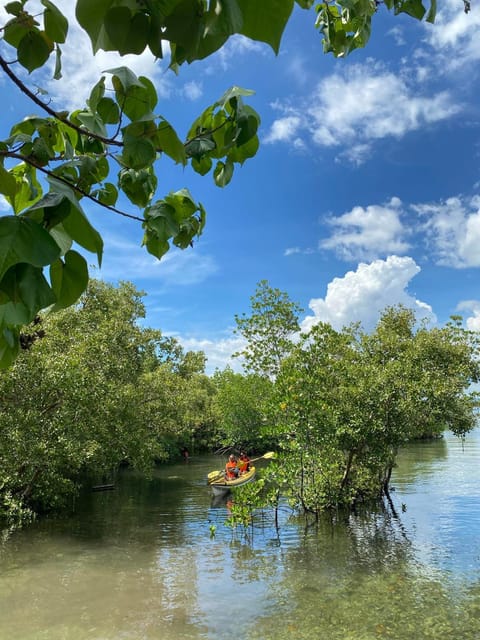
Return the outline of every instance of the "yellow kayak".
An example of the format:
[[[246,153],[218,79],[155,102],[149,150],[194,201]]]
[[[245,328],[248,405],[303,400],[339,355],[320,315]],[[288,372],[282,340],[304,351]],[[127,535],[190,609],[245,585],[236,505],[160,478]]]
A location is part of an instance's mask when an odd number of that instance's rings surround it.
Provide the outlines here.
[[[256,470],[254,466],[250,466],[249,471],[231,480],[226,480],[223,471],[213,471],[207,474],[207,482],[210,487],[211,485],[214,495],[220,495],[226,493],[231,489],[246,484],[254,479]]]

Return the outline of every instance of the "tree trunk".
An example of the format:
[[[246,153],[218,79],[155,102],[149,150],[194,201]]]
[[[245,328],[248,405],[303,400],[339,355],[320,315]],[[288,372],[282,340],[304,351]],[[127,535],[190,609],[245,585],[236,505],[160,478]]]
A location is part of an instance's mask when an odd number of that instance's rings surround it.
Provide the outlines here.
[[[347,463],[346,466],[342,479],[340,487],[341,492],[345,487],[351,470],[351,469],[355,453],[354,450],[351,450],[348,455]]]

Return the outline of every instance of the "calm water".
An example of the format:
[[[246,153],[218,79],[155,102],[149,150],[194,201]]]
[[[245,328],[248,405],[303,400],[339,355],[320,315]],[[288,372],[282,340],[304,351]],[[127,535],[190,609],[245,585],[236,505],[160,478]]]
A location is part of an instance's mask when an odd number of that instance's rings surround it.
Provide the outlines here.
[[[216,458],[192,458],[189,463],[160,468],[150,482],[128,472],[121,476],[115,491],[88,494],[78,504],[75,517],[49,519],[0,538],[0,640],[29,640],[218,639],[240,634],[254,640],[312,639],[339,640],[417,639],[480,640],[480,429],[463,443],[448,435],[441,441],[412,445],[403,451],[394,478],[392,496],[397,517],[390,509],[348,517],[324,518],[317,528],[306,528],[303,519],[294,519],[286,508],[282,512],[280,532],[275,532],[269,514],[259,514],[252,530],[232,532],[224,523],[228,513],[225,503],[213,504],[204,476],[219,464]],[[210,526],[216,525],[215,537],[210,536]]]

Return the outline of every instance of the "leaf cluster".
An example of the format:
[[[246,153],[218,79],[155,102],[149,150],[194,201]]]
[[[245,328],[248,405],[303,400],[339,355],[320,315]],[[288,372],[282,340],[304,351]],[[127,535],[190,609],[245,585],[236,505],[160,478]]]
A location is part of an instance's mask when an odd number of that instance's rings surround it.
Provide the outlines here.
[[[336,57],[345,57],[356,49],[365,47],[370,38],[372,26],[372,20],[378,9],[379,5],[383,4],[396,15],[404,13],[418,20],[425,18],[427,22],[434,23],[437,7],[436,0],[431,0],[428,12],[422,0],[335,0],[322,2],[316,6],[317,15],[315,26],[321,32],[323,39],[323,48],[325,53],[332,53]]]
[[[156,111],[158,96],[152,81],[123,67],[107,70],[93,87],[85,105],[71,112],[54,110],[27,87],[12,69],[17,64],[32,72],[44,66],[52,53],[56,53],[55,78],[61,79],[61,47],[68,35],[68,21],[50,0],[43,0],[44,14],[34,16],[27,11],[27,0],[7,3],[6,10],[12,17],[3,28],[3,39],[16,53],[16,63],[8,63],[0,57],[0,65],[9,78],[43,111],[42,115],[29,117],[12,126],[9,137],[0,142],[0,192],[11,206],[13,215],[0,218],[0,234],[3,259],[0,265],[0,367],[8,366],[19,353],[21,329],[43,309],[59,310],[73,304],[86,288],[89,277],[87,263],[81,250],[95,253],[100,266],[103,252],[103,241],[85,213],[81,201],[86,199],[117,214],[137,221],[144,229],[143,244],[150,253],[159,259],[174,245],[182,249],[189,247],[203,232],[207,213],[186,188],[155,200],[157,188],[157,161],[164,157],[204,175],[212,171],[215,184],[224,188],[232,179],[235,165],[240,165],[257,153],[259,116],[244,100],[254,92],[233,87],[195,119],[183,141],[169,122]],[[162,41],[170,41],[173,66],[200,56],[212,46],[194,48],[193,32],[184,29],[186,16],[200,11],[197,29],[206,29],[203,40],[220,43],[212,34],[221,31],[226,38],[241,27],[237,19],[222,28],[226,13],[217,14],[213,5],[208,9],[200,2],[143,3],[78,0],[76,8],[77,19],[91,37],[93,50],[115,50],[122,54],[139,53],[147,46],[160,58]],[[121,196],[144,211],[142,216],[128,213],[116,207]],[[254,12],[246,8],[241,23],[246,33],[251,31]],[[273,28],[278,38],[281,28],[280,15]]]

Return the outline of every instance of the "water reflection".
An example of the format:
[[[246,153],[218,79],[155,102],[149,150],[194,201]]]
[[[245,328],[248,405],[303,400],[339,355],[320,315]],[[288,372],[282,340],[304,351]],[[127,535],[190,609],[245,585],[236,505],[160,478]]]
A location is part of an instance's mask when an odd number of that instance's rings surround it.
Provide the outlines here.
[[[393,639],[478,640],[480,633],[480,523],[478,519],[480,475],[477,462],[480,451],[480,435],[477,431],[463,445],[452,438],[408,447],[402,453],[394,478],[396,491],[392,494],[398,517],[388,508],[322,517],[316,527],[306,527],[303,518],[294,518],[288,508],[281,509],[280,530],[276,531],[271,513],[257,513],[251,529],[233,531],[224,524],[229,512],[224,498],[214,502],[205,481],[206,473],[219,462],[206,457],[158,469],[150,482],[128,471],[120,476],[116,491],[85,494],[72,517],[46,519],[7,537],[0,549],[0,640],[215,639],[232,634],[265,640],[299,639],[354,640]],[[210,536],[210,526],[216,526],[214,538]]]

